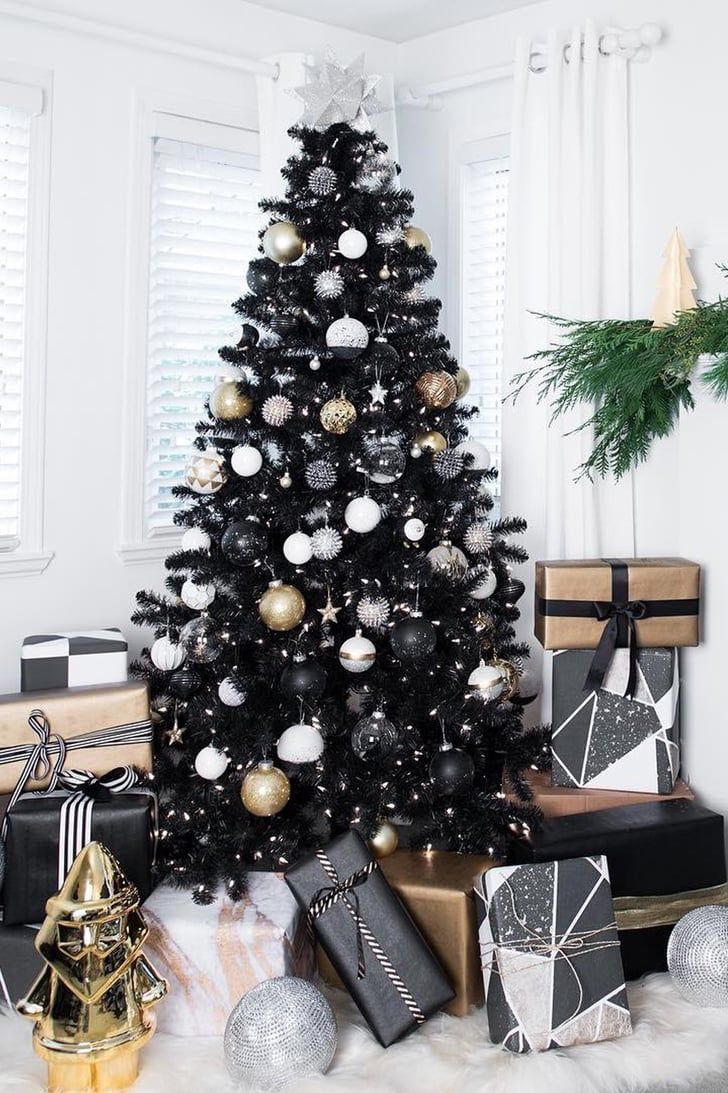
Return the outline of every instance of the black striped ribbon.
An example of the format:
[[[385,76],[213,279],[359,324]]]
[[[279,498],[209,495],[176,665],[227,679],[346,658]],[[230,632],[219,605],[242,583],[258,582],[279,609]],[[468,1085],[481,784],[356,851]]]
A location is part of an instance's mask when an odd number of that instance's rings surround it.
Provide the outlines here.
[[[70,793],[61,806],[59,821],[58,860],[58,888],[62,887],[69,870],[77,855],[92,839],[93,810],[96,800],[108,800],[112,794],[123,792],[138,785],[139,777],[131,766],[121,766],[98,778],[88,771],[72,770],[60,773],[58,780],[63,789]]]

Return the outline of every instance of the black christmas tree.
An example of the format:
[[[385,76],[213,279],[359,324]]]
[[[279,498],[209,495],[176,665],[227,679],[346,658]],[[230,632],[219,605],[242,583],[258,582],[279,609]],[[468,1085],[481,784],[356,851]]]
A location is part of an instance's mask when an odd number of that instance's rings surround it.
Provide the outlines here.
[[[523,771],[544,761],[544,732],[523,727],[519,679],[527,647],[515,641],[516,601],[524,589],[509,568],[527,555],[511,538],[526,527],[522,518],[493,518],[492,471],[484,445],[468,438],[467,422],[475,410],[460,400],[470,382],[436,329],[440,305],[421,288],[436,269],[426,232],[412,225],[413,196],[398,185],[398,168],[366,122],[375,80],[360,65],[343,68],[330,61],[319,81],[300,91],[306,103],[305,124],[291,131],[302,150],[285,165],[286,198],[261,202],[269,223],[247,272],[248,292],[233,306],[244,321],[240,342],[220,352],[232,375],[213,390],[179,497],[183,547],[168,558],[167,596],[140,592],[134,622],[153,628],[158,638],[134,668],[150,680],[157,737],[155,780],[160,796],[162,870],[204,902],[222,880],[235,898],[243,892],[246,866],[285,867],[302,851],[351,826],[385,845],[392,821],[408,824],[412,844],[500,854],[510,833],[538,820]]]

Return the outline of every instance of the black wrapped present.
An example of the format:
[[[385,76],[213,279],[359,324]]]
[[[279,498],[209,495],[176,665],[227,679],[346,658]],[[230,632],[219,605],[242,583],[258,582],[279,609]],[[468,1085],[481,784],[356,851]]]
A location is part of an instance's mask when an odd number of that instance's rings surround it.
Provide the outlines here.
[[[123,871],[136,886],[143,902],[152,890],[151,877],[156,840],[156,797],[151,791],[138,785],[138,776],[127,766],[97,778],[88,772],[68,771],[58,775],[58,782],[65,788],[44,792],[13,795],[5,815],[6,870],[3,891],[3,920],[6,925],[40,922],[45,917],[45,903],[62,885],[68,870],[81,849],[92,840],[102,842],[119,862]]]
[[[307,916],[308,922],[348,991],[380,1043],[386,1047],[408,1034],[454,998],[454,993],[441,967],[399,899],[392,890],[361,837],[351,830],[335,839],[327,847],[304,858],[288,869],[284,877]]]
[[[41,969],[43,962],[35,946],[38,926],[7,926],[0,923],[0,1013],[4,1008],[12,1012],[17,1001],[25,995]]]
[[[666,969],[667,942],[673,926],[688,910],[707,904],[728,903],[723,817],[687,799],[659,801],[546,820],[539,831],[513,844],[508,857],[511,862],[542,862],[562,860],[585,854],[606,854],[608,861],[626,979]]]
[[[637,650],[633,698],[625,697],[630,669],[630,655],[627,649],[616,649],[600,687],[585,685],[593,653],[589,650],[565,650],[553,656],[553,682],[552,781],[554,785],[586,788],[669,794],[674,788],[680,768],[679,728],[679,678],[678,651],[675,647]]]
[[[491,1040],[516,1054],[622,1037],[632,1032],[606,859],[600,856],[537,864],[495,867],[481,876],[475,889],[486,1001]]]

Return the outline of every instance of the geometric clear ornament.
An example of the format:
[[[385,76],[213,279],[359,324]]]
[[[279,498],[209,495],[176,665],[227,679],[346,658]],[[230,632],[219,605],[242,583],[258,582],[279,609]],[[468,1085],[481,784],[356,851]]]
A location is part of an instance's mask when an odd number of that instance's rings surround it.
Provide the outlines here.
[[[185,625],[180,632],[180,644],[184,649],[189,659],[197,663],[209,663],[218,657],[222,651],[223,644],[219,636],[214,622],[209,616],[203,615],[200,617],[192,620]]]
[[[395,727],[382,711],[378,710],[369,715],[359,719],[352,730],[351,737],[352,749],[360,759],[370,761],[382,758],[391,753],[398,740],[398,733]]]

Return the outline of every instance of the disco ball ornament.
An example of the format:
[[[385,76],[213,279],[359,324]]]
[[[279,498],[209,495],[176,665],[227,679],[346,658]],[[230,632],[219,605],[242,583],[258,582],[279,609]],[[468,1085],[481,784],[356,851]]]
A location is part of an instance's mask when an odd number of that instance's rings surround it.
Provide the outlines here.
[[[366,627],[376,630],[382,629],[386,624],[389,618],[391,609],[388,600],[383,596],[365,596],[360,601],[356,608],[357,619]]]
[[[209,551],[211,544],[211,537],[207,532],[198,527],[190,527],[183,535],[181,541],[181,549],[187,551],[194,551],[198,550],[205,551]]]
[[[426,529],[424,522],[420,518],[413,517],[406,521],[403,529],[405,537],[412,542],[419,542],[424,536]]]
[[[412,663],[423,660],[434,652],[436,645],[436,630],[431,622],[418,613],[414,613],[396,623],[390,634],[390,644],[393,652],[400,661]]]
[[[308,179],[308,187],[315,196],[328,196],[335,192],[337,185],[337,175],[333,169],[325,165],[314,168],[309,174]]]
[[[283,670],[280,682],[282,694],[289,700],[300,698],[315,702],[323,693],[326,685],[327,678],[325,669],[315,660],[307,658],[296,659]]]
[[[243,806],[254,816],[267,817],[278,814],[286,805],[290,798],[290,783],[284,772],[275,766],[271,760],[263,760],[246,774],[241,785],[240,793]]]
[[[227,1022],[224,1037],[224,1052],[228,1070],[237,1087],[267,1091],[293,1087],[304,1079],[324,1074],[331,1064],[337,1045],[337,1026],[332,1010],[324,996],[313,984],[295,977],[287,976],[263,981],[246,993],[231,1012]]]
[[[298,723],[290,726],[283,732],[276,745],[278,757],[284,762],[297,764],[313,762],[320,758],[324,749],[324,742],[320,733],[314,726],[304,723]]]
[[[468,678],[468,686],[476,693],[487,701],[495,700],[502,695],[507,686],[507,682],[498,666],[494,664],[486,664],[482,658],[478,666],[471,672]]]
[[[211,583],[203,584],[199,584],[190,578],[184,581],[181,590],[180,597],[185,605],[193,610],[201,611],[206,609],[214,601],[216,593],[215,585]]]
[[[341,535],[336,529],[325,526],[314,531],[311,537],[311,542],[314,556],[318,559],[324,561],[329,561],[336,557],[341,551],[343,547],[343,540]]]
[[[258,293],[270,293],[275,286],[279,278],[279,266],[268,258],[260,258],[252,261],[249,265],[246,276],[247,283],[251,291]]]
[[[456,449],[443,451],[433,457],[433,464],[436,474],[445,481],[451,481],[458,477],[463,471],[464,467],[464,459],[462,454]]]
[[[251,413],[253,406],[253,401],[236,378],[226,378],[214,389],[209,402],[210,410],[214,417],[224,421],[233,421],[247,418]]]
[[[464,552],[446,540],[431,549],[427,554],[427,560],[433,573],[448,580],[454,584],[462,580],[468,569],[468,562]]]
[[[180,643],[184,649],[187,656],[193,662],[203,664],[212,662],[221,654],[223,646],[214,622],[209,616],[204,615],[192,620],[185,625],[180,632]]]
[[[694,909],[681,918],[673,929],[669,939],[667,951],[667,964],[673,983],[685,999],[696,1006],[705,1007],[728,1007],[728,906],[709,905]]]
[[[204,452],[194,452],[189,458],[185,472],[185,483],[194,492],[201,495],[210,495],[215,493],[227,482],[227,473],[224,467],[224,459],[215,449],[209,449]]]
[[[398,846],[399,840],[397,828],[387,820],[382,820],[367,840],[367,844],[372,852],[375,858],[380,859],[388,856],[394,853]]]
[[[351,735],[351,741],[352,749],[358,758],[367,761],[378,761],[391,753],[397,744],[398,738],[397,730],[381,709],[359,719],[352,730]]]
[[[337,245],[339,252],[347,258],[353,260],[360,258],[367,251],[368,243],[366,236],[361,232],[353,228],[349,228],[340,234]]]
[[[317,490],[329,490],[336,484],[337,478],[336,471],[332,463],[326,459],[314,460],[306,467],[305,474],[305,479],[310,488]]]
[[[199,776],[206,780],[213,781],[217,780],[225,771],[229,763],[229,757],[222,751],[212,746],[207,746],[198,753],[194,760],[195,769]]]
[[[222,680],[218,686],[218,696],[223,705],[230,707],[239,707],[245,703],[247,696],[247,689],[244,683],[235,671]]]
[[[299,233],[297,228],[293,223],[286,221],[280,221],[269,226],[265,232],[262,240],[264,252],[267,257],[279,265],[286,265],[294,262],[301,258],[305,250],[305,242]]]
[[[285,558],[292,564],[297,566],[306,564],[313,556],[313,549],[311,537],[303,531],[298,531],[288,536],[285,540],[282,547]]]
[[[157,639],[151,647],[150,656],[155,667],[162,671],[173,671],[183,664],[185,657],[185,650],[182,645],[174,642],[166,635]]]
[[[497,587],[497,579],[493,570],[487,567],[481,567],[480,581],[470,590],[469,594],[473,599],[482,600],[489,598],[494,592]]]
[[[365,463],[371,481],[376,484],[389,485],[400,479],[406,469],[406,456],[397,442],[389,438],[384,437],[374,442],[373,446],[366,456]]]
[[[354,498],[347,504],[344,514],[344,521],[350,529],[361,534],[370,532],[378,525],[381,519],[381,509],[375,500],[367,495]]]
[[[434,455],[444,452],[447,447],[447,442],[444,436],[438,430],[428,430],[419,433],[415,436],[413,444],[419,451]]]
[[[317,297],[324,300],[335,299],[341,296],[344,290],[344,279],[338,271],[334,270],[325,270],[316,275],[314,279],[314,290]]]
[[[185,667],[180,667],[171,676],[168,684],[169,690],[174,697],[184,700],[188,699],[199,689],[202,684],[202,677],[196,670]]]
[[[268,628],[277,632],[284,632],[295,628],[304,619],[306,608],[306,603],[303,595],[298,589],[279,580],[271,582],[259,602],[258,608],[261,619]]]
[[[342,666],[351,673],[358,674],[365,672],[372,667],[376,657],[376,648],[370,640],[362,636],[358,630],[354,636],[344,641],[339,650],[339,660]]]
[[[220,541],[221,550],[227,561],[236,566],[247,566],[260,559],[268,546],[268,533],[259,521],[251,517],[231,523],[224,531]]]
[[[472,462],[469,462],[466,469],[480,471],[489,469],[491,465],[491,457],[489,451],[480,441],[470,438],[457,445],[456,451],[464,456],[472,456]]]
[[[411,249],[422,246],[428,255],[431,253],[432,245],[430,237],[424,230],[413,225],[407,225],[404,230],[404,241],[406,246]]]
[[[455,379],[457,391],[457,398],[462,398],[469,392],[471,384],[471,378],[469,373],[464,367],[460,366],[455,375]]]
[[[442,796],[454,796],[462,794],[471,788],[474,778],[475,769],[472,757],[461,749],[455,748],[449,742],[441,745],[438,752],[433,758],[430,765],[430,781],[436,793]]]
[[[479,520],[470,525],[466,530],[463,539],[464,545],[468,552],[475,555],[486,553],[490,550],[493,542],[493,533],[490,523],[486,520]]]
[[[329,432],[336,435],[343,435],[356,420],[357,416],[356,408],[343,394],[327,401],[323,406],[320,413],[321,424]]]
[[[263,404],[261,411],[261,415],[266,423],[274,427],[280,427],[291,417],[294,411],[294,407],[292,401],[284,395],[279,394],[268,397]]]
[[[369,337],[366,327],[357,319],[346,316],[333,322],[326,330],[326,343],[336,357],[347,360],[355,359],[367,348]]]
[[[428,371],[419,376],[415,384],[415,390],[426,407],[432,409],[443,409],[449,407],[455,400],[457,396],[457,388],[455,378],[449,373],[441,369],[440,371]]]
[[[236,348],[246,351],[255,347],[258,343],[260,335],[256,327],[245,322],[242,327],[240,339],[237,344]]]

